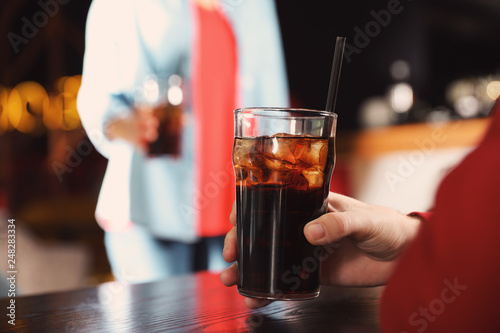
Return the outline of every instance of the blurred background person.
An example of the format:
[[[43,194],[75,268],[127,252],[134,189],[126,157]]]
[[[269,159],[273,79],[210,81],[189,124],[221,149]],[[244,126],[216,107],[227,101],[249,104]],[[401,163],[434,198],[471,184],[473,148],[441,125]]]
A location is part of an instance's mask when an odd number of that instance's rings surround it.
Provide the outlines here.
[[[288,106],[288,94],[284,60],[278,22],[273,2],[265,0],[230,2],[211,0],[180,0],[113,1],[95,0],[91,6],[88,17],[83,75],[78,101],[78,107],[82,122],[92,142],[109,161],[97,204],[96,219],[105,231],[105,246],[115,278],[132,282],[144,282],[203,269],[219,270],[225,267],[221,254],[224,234],[230,229],[228,218],[234,194],[231,154],[233,133],[232,111],[238,106]],[[167,95],[167,103],[174,104],[172,93],[183,96],[179,152],[152,156],[149,143],[161,138],[160,122],[154,111],[156,101]],[[177,92],[172,91],[172,79],[183,81],[182,89],[177,81]]]

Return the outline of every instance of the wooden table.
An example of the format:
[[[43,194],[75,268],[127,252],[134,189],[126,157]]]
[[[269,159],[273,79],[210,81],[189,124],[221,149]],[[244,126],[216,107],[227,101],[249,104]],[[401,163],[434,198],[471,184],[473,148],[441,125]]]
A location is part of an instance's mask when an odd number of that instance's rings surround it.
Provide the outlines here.
[[[15,327],[7,323],[5,312],[10,299],[1,299],[2,317],[0,324],[0,332],[163,332],[167,331],[184,332],[242,332],[246,331],[265,332],[377,332],[377,304],[381,288],[344,288],[322,287],[321,296],[314,300],[306,301],[277,302],[258,310],[250,310],[245,307],[242,297],[237,293],[236,288],[227,288],[222,285],[217,275],[208,273],[200,273],[147,284],[126,285],[119,282],[106,283],[94,288],[36,296],[16,298],[16,323]]]

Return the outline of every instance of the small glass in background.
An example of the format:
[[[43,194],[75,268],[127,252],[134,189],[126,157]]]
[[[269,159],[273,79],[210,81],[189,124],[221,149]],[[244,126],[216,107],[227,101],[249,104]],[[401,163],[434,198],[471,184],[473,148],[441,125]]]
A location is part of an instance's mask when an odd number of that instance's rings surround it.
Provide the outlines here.
[[[183,114],[182,103],[184,98],[182,87],[182,78],[176,74],[170,75],[166,81],[153,74],[146,76],[138,92],[138,96],[136,104],[138,112],[152,112],[159,121],[158,134],[158,138],[148,146],[148,156],[152,157],[166,155],[178,158],[181,154],[181,138],[183,122],[182,119]]]

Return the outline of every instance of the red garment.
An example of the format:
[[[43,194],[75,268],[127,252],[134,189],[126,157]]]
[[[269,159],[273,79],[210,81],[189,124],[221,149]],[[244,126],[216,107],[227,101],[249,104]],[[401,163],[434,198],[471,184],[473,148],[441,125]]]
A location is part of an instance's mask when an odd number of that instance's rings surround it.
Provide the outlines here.
[[[431,217],[432,216],[432,212],[413,212],[407,215],[414,217],[417,217],[424,221],[428,221]]]
[[[236,81],[237,65],[236,44],[234,35],[228,21],[220,10],[206,10],[194,4],[193,9],[196,24],[195,33],[192,87],[194,116],[196,120],[195,141],[196,189],[194,195],[194,208],[198,214],[197,226],[199,235],[204,237],[225,235],[231,227],[228,219],[234,199],[234,177],[231,158],[234,132],[233,123],[233,111],[236,106]]]
[[[437,193],[433,214],[427,222],[423,224],[419,233],[415,240],[402,257],[382,296],[380,314],[382,332],[500,332],[500,319],[498,315],[500,307],[500,118],[500,103],[497,103],[490,128],[478,148],[469,155],[444,179]]]

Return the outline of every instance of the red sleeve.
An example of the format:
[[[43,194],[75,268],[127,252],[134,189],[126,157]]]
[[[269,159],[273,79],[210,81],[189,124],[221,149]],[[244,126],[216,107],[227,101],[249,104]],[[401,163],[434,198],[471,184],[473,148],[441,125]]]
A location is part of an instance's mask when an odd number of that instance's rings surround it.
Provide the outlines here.
[[[442,183],[437,194],[433,212],[429,222],[423,224],[419,233],[415,240],[402,257],[382,296],[380,312],[381,327],[383,332],[500,332],[500,320],[498,314],[500,306],[500,113],[498,110],[482,143],[451,172]]]

